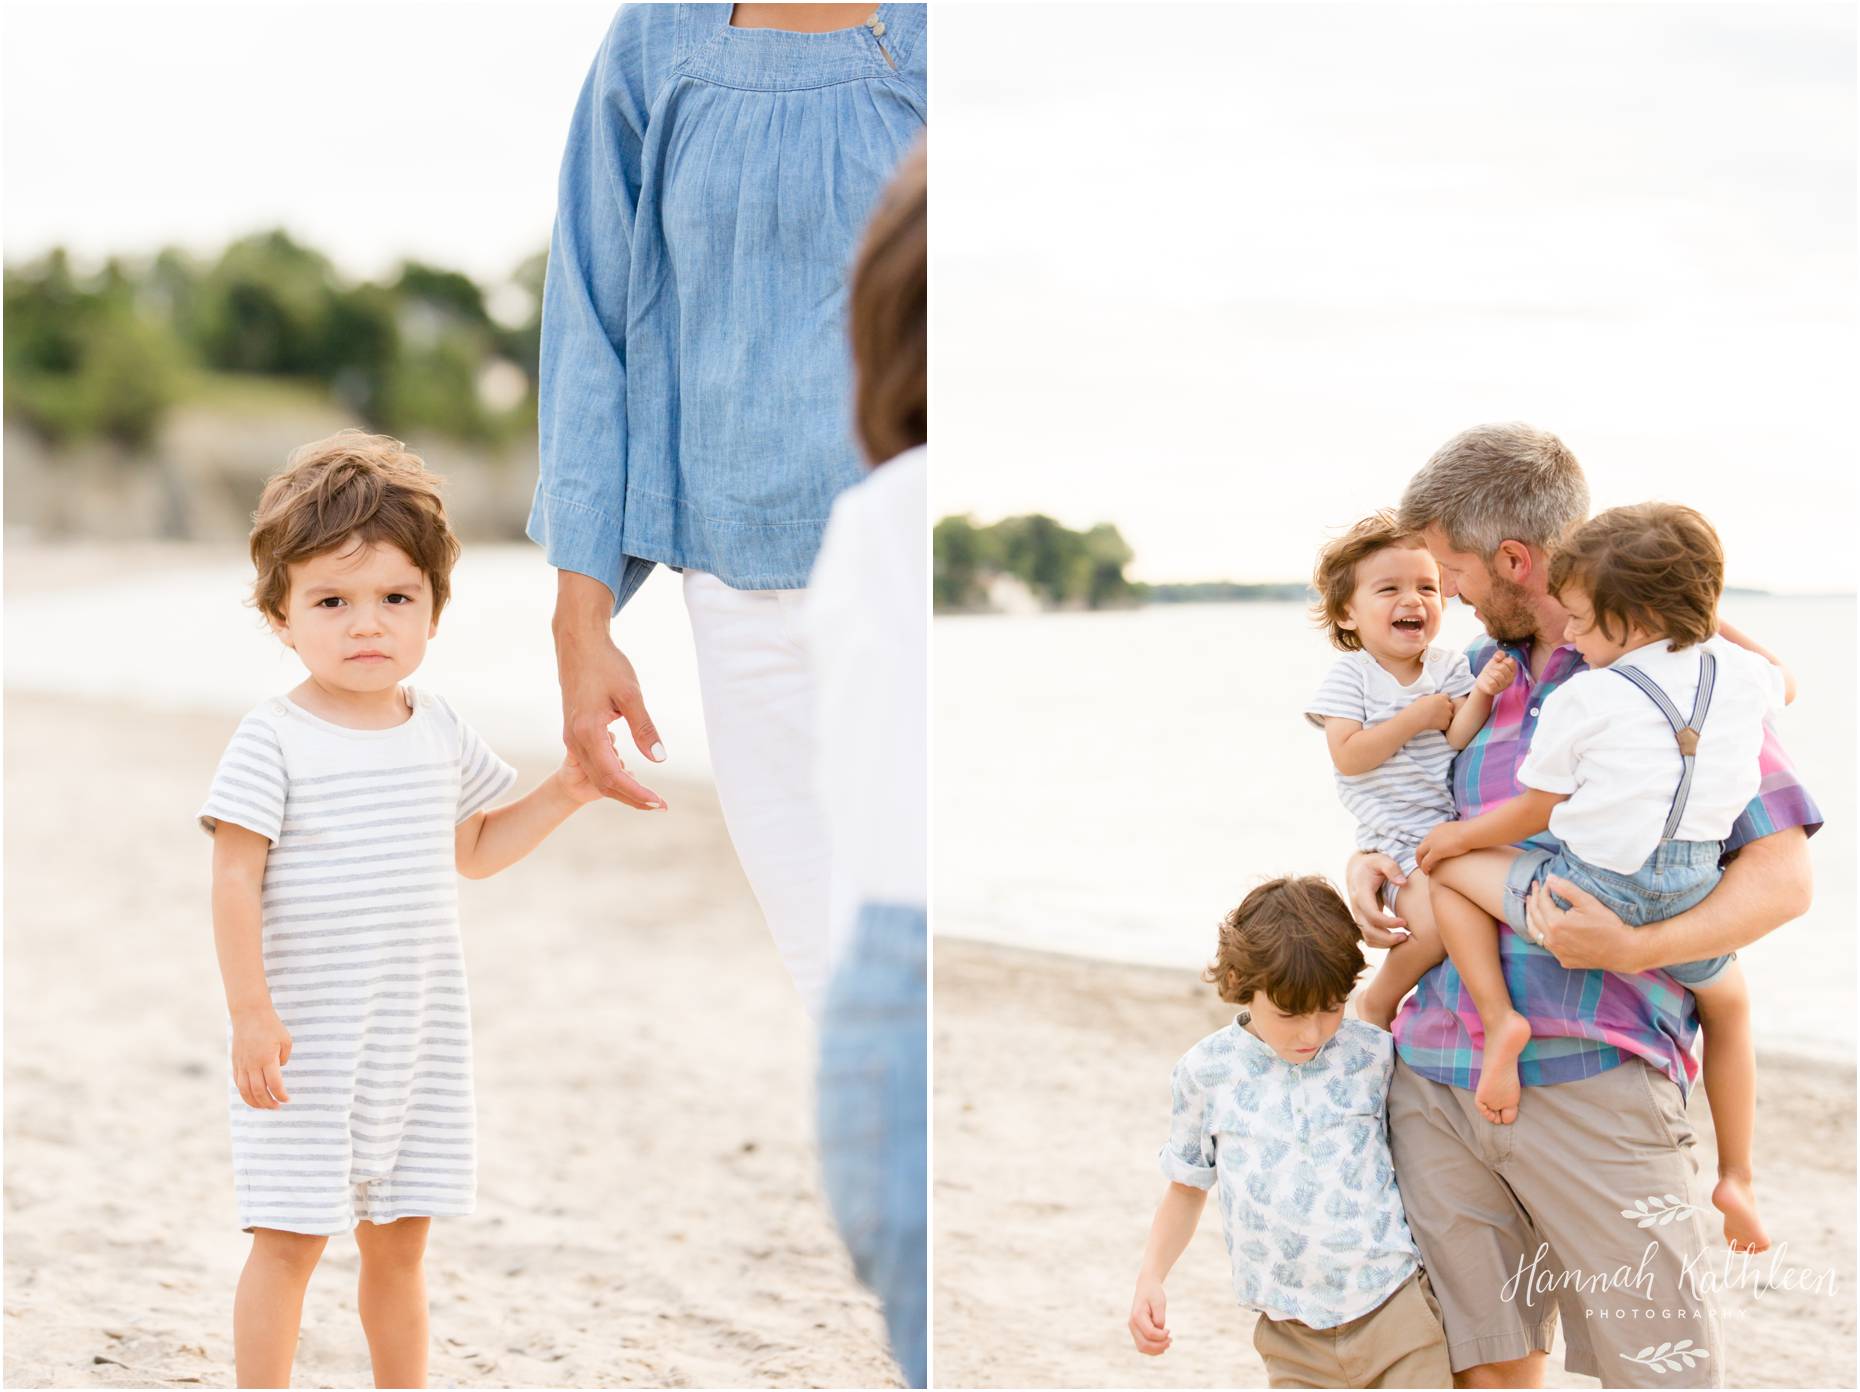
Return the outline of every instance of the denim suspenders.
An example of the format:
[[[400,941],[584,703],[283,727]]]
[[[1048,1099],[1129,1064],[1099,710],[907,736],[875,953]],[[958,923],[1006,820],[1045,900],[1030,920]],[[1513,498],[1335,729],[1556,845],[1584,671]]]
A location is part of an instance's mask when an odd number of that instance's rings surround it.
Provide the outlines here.
[[[1714,653],[1702,651],[1699,656],[1699,679],[1691,720],[1682,722],[1678,709],[1660,686],[1639,669],[1630,665],[1611,665],[1608,670],[1616,672],[1636,686],[1657,706],[1672,728],[1682,757],[1682,772],[1662,835],[1662,841],[1672,841],[1682,819],[1694,774],[1696,749],[1702,724],[1708,711],[1715,678],[1716,661]]]

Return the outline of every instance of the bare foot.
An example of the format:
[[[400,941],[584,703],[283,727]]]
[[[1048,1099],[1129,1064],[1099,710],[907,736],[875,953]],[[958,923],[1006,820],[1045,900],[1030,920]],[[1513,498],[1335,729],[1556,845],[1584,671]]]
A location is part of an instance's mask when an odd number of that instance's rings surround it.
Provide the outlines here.
[[[1532,1035],[1527,1019],[1514,1010],[1509,1010],[1496,1023],[1487,1026],[1480,1080],[1475,1090],[1475,1101],[1483,1117],[1496,1124],[1510,1124],[1516,1121],[1521,1092],[1518,1070],[1518,1058]]]
[[[1758,1215],[1753,1183],[1749,1177],[1728,1174],[1721,1177],[1712,1194],[1713,1205],[1724,1215],[1724,1235],[1733,1251],[1760,1252],[1767,1250],[1771,1244]]]

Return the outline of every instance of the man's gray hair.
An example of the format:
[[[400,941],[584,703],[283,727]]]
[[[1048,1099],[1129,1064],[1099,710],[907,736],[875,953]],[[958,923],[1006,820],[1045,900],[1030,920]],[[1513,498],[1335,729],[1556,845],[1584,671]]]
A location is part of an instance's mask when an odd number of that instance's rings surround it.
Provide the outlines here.
[[[1504,540],[1516,540],[1552,553],[1568,532],[1587,518],[1590,504],[1586,481],[1573,454],[1555,435],[1520,422],[1476,426],[1444,444],[1409,482],[1397,514],[1402,528],[1418,532],[1430,525],[1438,525],[1452,549],[1490,559]]]

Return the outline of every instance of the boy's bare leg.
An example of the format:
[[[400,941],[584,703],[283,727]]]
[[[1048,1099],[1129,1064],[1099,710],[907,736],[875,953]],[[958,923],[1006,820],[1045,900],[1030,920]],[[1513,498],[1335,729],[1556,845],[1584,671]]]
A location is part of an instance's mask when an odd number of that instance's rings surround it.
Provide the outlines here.
[[[1512,1006],[1502,971],[1496,918],[1502,914],[1506,878],[1516,853],[1510,850],[1478,850],[1435,865],[1432,877],[1431,904],[1442,942],[1478,1008],[1485,1039],[1480,1080],[1474,1091],[1475,1101],[1486,1120],[1507,1125],[1515,1121],[1521,1094],[1517,1060],[1531,1036],[1530,1024]]]
[[[1724,972],[1705,985],[1690,988],[1696,998],[1704,1039],[1703,1075],[1716,1135],[1719,1179],[1711,1200],[1724,1216],[1724,1236],[1734,1250],[1765,1251],[1771,1244],[1759,1218],[1754,1192],[1753,1154],[1756,1072],[1747,983],[1735,961]]]
[[[300,1329],[303,1303],[308,1283],[327,1242],[327,1237],[260,1228],[253,1230],[253,1245],[237,1286],[234,1313],[235,1369],[237,1385],[243,1388],[288,1388]]]
[[[428,1310],[422,1262],[431,1219],[411,1216],[381,1226],[364,1221],[355,1228],[360,1257],[359,1310],[369,1348],[377,1388],[425,1388],[429,1350]]]
[[[1409,941],[1389,949],[1383,963],[1357,1000],[1359,1018],[1388,1031],[1403,998],[1414,988],[1424,974],[1446,956],[1432,912],[1426,876],[1417,870],[1397,892],[1394,912],[1404,920],[1410,933]]]

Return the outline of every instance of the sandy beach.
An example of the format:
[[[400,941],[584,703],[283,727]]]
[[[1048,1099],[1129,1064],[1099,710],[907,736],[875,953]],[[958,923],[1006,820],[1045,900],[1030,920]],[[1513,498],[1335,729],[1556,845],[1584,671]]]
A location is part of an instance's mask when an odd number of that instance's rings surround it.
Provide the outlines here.
[[[1231,1010],[1190,973],[1054,956],[939,936],[935,944],[934,1337],[936,1380],[946,1386],[1178,1387],[1265,1386],[1264,1371],[1251,1346],[1252,1316],[1233,1305],[1227,1257],[1212,1208],[1169,1282],[1172,1350],[1155,1360],[1136,1353],[1125,1329],[1136,1266],[1163,1183],[1154,1158],[1167,1130],[1170,1068],[1186,1047],[1231,1018]],[[1753,1262],[1738,1288],[1722,1290],[1730,1386],[1854,1386],[1854,1208],[1855,1076],[1852,1067],[1761,1053],[1757,1183],[1776,1249]],[[1693,1089],[1692,1110],[1706,1174],[1714,1163],[1702,1087]],[[1562,1371],[1560,1341],[1551,1359],[1550,1386],[1596,1386],[1595,1380]],[[1821,1292],[1781,1288],[1792,1273],[1820,1278]],[[1765,1290],[1759,1281],[1777,1256],[1778,1286]]]
[[[477,1214],[435,1223],[429,1253],[434,1386],[894,1386],[877,1305],[855,1282],[820,1195],[813,1141],[813,1036],[735,862],[710,788],[664,781],[671,814],[646,816],[604,803],[582,812],[528,861],[460,891],[476,1036],[480,1166]],[[249,1241],[235,1226],[224,1093],[224,1014],[208,916],[209,843],[191,819],[235,718],[141,713],[126,694],[120,705],[11,694],[6,704],[6,1050],[5,1381],[8,1386],[231,1386],[231,1299]],[[370,1386],[354,1291],[357,1266],[352,1240],[335,1238],[309,1290],[296,1386]],[[509,751],[527,788],[553,767],[541,751]]]

